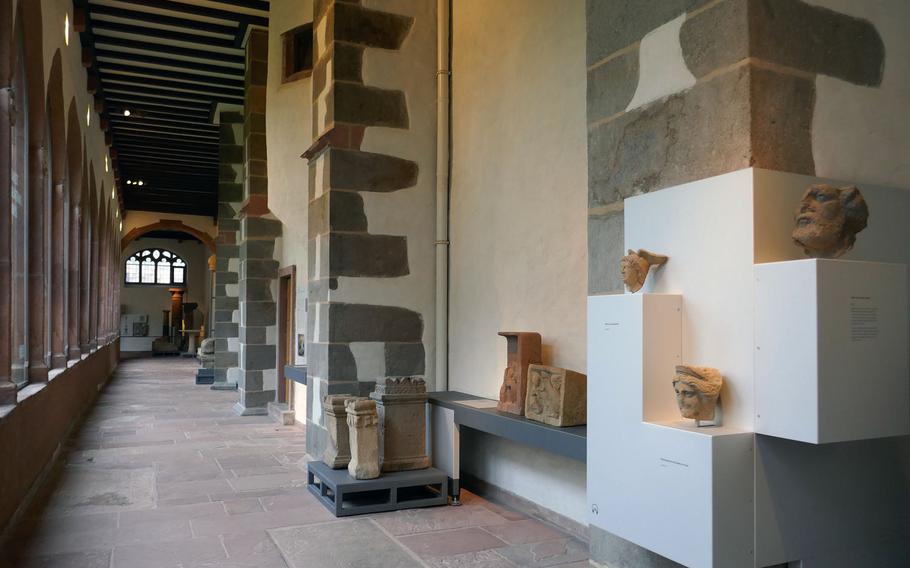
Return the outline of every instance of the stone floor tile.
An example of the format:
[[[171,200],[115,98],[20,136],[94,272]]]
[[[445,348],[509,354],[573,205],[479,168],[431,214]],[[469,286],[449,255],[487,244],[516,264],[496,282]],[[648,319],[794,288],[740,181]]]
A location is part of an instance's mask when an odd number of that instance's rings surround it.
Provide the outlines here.
[[[105,550],[91,550],[68,553],[36,556],[15,561],[15,564],[8,564],[17,568],[110,568],[111,549]]]
[[[458,507],[448,506],[407,510],[374,515],[376,522],[392,535],[406,535],[432,531],[461,528],[485,526],[505,523],[510,521],[483,507],[475,505],[465,505]]]
[[[79,515],[152,508],[155,500],[155,472],[152,468],[132,469],[120,469],[78,466],[80,467],[65,467],[43,514],[50,516],[58,516],[75,514]]]
[[[524,544],[568,537],[570,536],[549,526],[541,522],[531,519],[527,519],[483,527],[489,532],[506,542],[510,544]]]
[[[422,557],[440,557],[492,549],[506,546],[506,543],[480,528],[467,528],[440,532],[424,533],[400,537],[400,542]]]
[[[242,514],[265,511],[259,499],[255,497],[248,497],[239,499],[222,501],[223,509],[230,515]]]
[[[314,508],[308,509],[295,509],[236,515],[229,515],[225,517],[208,517],[191,520],[193,533],[198,536],[217,535],[240,534],[253,530],[262,530],[323,522],[336,519],[335,517],[324,508]]]
[[[575,538],[562,538],[543,542],[509,546],[498,550],[499,553],[520,567],[534,568],[547,568],[588,560],[588,546]]]
[[[300,508],[317,506],[322,507],[323,505],[311,494],[307,491],[296,490],[293,494],[270,495],[260,497],[260,500],[267,511],[271,511]]]
[[[231,487],[236,491],[247,491],[265,489],[279,487],[297,487],[306,488],[307,474],[303,469],[293,472],[274,474],[258,475],[235,478],[227,480]]]
[[[152,522],[179,521],[214,516],[226,516],[223,506],[219,503],[207,502],[161,507],[150,510],[125,512],[120,514],[119,524],[121,528]]]
[[[266,531],[252,531],[245,533],[226,535],[222,538],[224,548],[226,549],[229,561],[238,564],[243,563],[250,566],[287,566],[277,546]]]
[[[487,550],[485,551],[473,552],[440,557],[429,558],[424,561],[432,568],[517,568],[515,564],[505,559],[494,550]]]
[[[139,543],[130,545],[116,546],[113,551],[111,568],[182,568],[186,563],[195,562],[222,562],[228,558],[220,540],[216,537],[208,537],[173,541],[162,544],[153,544]]]
[[[291,568],[347,568],[351,567],[364,568],[420,568],[422,564],[370,520],[361,518],[350,521],[344,521],[301,527],[284,528],[270,531],[271,536]]]

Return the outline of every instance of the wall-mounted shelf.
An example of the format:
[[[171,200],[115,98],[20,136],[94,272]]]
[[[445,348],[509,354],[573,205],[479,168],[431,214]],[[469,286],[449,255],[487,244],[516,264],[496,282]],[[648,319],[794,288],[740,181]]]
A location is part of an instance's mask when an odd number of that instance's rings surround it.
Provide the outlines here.
[[[529,420],[523,417],[498,411],[493,400],[454,391],[429,392],[429,403],[454,411],[454,421],[456,425],[467,427],[512,441],[524,445],[544,450],[579,461],[586,461],[587,426],[579,426],[560,428]]]

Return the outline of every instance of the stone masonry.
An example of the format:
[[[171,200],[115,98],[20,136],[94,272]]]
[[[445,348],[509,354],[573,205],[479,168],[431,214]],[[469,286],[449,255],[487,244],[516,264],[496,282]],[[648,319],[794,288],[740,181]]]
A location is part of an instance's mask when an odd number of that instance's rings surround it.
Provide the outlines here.
[[[216,263],[213,314],[213,336],[215,340],[215,373],[213,389],[236,388],[239,371],[239,274],[240,266],[238,236],[240,228],[239,211],[243,198],[243,187],[242,180],[244,161],[244,151],[242,143],[244,117],[241,112],[222,111],[219,116],[220,128],[220,167],[218,195],[218,235],[216,243]]]
[[[321,456],[327,443],[321,406],[324,395],[349,393],[365,395],[375,381],[387,376],[424,375],[426,366],[423,315],[411,309],[384,304],[382,284],[378,284],[369,304],[345,291],[344,280],[357,278],[359,287],[412,275],[408,237],[370,232],[363,194],[388,195],[417,185],[419,165],[408,156],[397,156],[392,142],[373,140],[384,152],[363,150],[366,129],[377,128],[405,131],[410,129],[409,105],[415,102],[404,91],[365,85],[365,50],[378,49],[404,60],[398,53],[418,22],[414,17],[366,8],[358,2],[324,0],[315,2],[314,27],[313,113],[314,143],[303,156],[309,161],[309,213],[308,296],[310,311],[307,330],[310,396],[307,401],[307,452],[313,456]],[[355,357],[354,343],[369,349],[370,356]],[[360,364],[369,359],[369,372]],[[423,274],[431,283],[432,273]],[[429,26],[429,18],[418,25]]]
[[[623,290],[616,267],[622,254],[623,198],[749,167],[758,167],[811,175],[815,173],[811,139],[816,75],[823,74],[863,86],[876,87],[881,83],[884,57],[882,38],[869,22],[794,0],[669,0],[643,5],[632,0],[587,0],[589,238],[589,293],[609,293]],[[653,88],[656,78],[640,75],[642,45],[666,61],[679,59],[675,75],[689,78],[663,90]]]
[[[267,207],[268,187],[265,119],[268,46],[268,31],[254,28],[250,33],[246,47],[246,94],[244,124],[245,176],[243,188],[245,201],[240,211],[240,235],[239,246],[240,268],[239,297],[239,400],[234,410],[242,415],[267,414],[267,403],[275,401],[277,389],[277,307],[275,299],[279,264],[274,258],[276,238],[281,237],[281,223],[271,215]]]

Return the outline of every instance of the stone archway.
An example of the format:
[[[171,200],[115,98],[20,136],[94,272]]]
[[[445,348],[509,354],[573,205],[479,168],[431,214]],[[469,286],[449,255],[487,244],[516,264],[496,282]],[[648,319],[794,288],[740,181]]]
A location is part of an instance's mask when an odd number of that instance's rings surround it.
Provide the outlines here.
[[[211,254],[215,254],[216,247],[214,238],[202,231],[193,227],[189,226],[178,220],[171,220],[163,219],[155,223],[132,229],[125,235],[121,238],[121,251],[125,250],[128,245],[136,239],[149,232],[157,230],[182,231],[191,235],[197,238],[206,245]]]

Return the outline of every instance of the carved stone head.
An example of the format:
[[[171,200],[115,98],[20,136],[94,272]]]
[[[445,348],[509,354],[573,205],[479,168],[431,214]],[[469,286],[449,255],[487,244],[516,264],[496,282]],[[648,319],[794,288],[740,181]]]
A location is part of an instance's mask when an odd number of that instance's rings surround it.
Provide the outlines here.
[[[620,260],[623,281],[629,292],[635,293],[642,288],[652,266],[658,266],[667,262],[668,256],[652,253],[644,249],[639,249],[637,252],[630,249],[627,255]]]
[[[868,207],[860,191],[855,186],[839,188],[824,184],[810,186],[805,193],[795,214],[796,225],[792,234],[793,239],[811,258],[838,258],[853,247],[857,233],[867,227]]]
[[[673,380],[673,385],[676,395],[678,406],[683,417],[698,420],[713,420],[717,401],[723,384],[723,377],[717,369],[706,367],[679,365],[676,369],[676,374]]]

